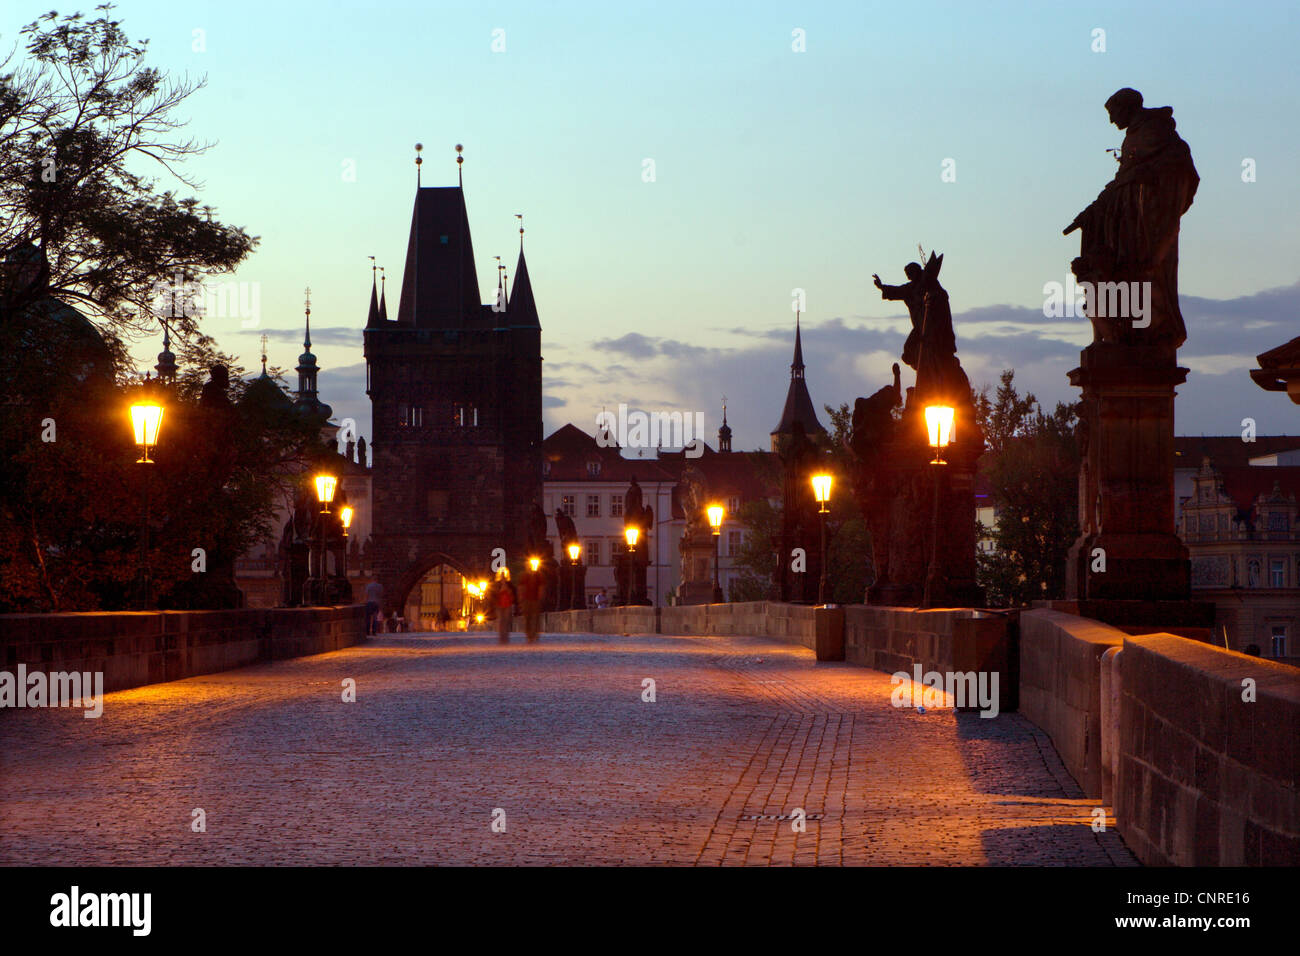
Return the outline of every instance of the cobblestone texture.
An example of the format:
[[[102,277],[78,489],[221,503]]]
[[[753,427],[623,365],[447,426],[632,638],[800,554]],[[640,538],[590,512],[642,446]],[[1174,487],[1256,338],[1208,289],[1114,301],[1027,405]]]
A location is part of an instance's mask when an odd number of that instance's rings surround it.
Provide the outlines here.
[[[545,635],[539,646],[498,646],[494,635],[388,635],[355,648],[106,695],[103,718],[85,720],[80,710],[16,710],[0,714],[0,864],[605,864],[1136,865],[1110,823],[1105,834],[1091,830],[1093,802],[1083,799],[1043,734],[1015,713],[990,719],[941,709],[893,708],[889,675],[845,664],[817,664],[809,650],[758,638],[578,635]],[[342,702],[343,679],[356,679],[357,702]],[[195,807],[206,811],[206,833],[190,829]],[[656,681],[656,702],[642,702],[644,678]],[[795,832],[788,817],[802,808],[806,832]],[[490,829],[497,809],[504,811],[505,833]]]

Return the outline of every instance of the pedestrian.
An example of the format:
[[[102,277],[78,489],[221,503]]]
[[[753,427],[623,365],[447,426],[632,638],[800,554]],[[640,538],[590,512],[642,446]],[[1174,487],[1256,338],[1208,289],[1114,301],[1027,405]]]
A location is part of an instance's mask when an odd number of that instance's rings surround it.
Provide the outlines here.
[[[367,584],[365,589],[366,607],[366,632],[368,636],[374,635],[378,629],[377,620],[380,614],[383,596],[383,588],[381,583],[376,579]]]
[[[594,600],[596,608],[601,609],[608,607],[609,601],[607,594],[606,588],[601,587]]]
[[[525,622],[526,643],[535,643],[539,640],[541,608],[546,589],[543,573],[539,570],[528,570],[522,579],[520,590],[520,604]]]
[[[499,643],[504,644],[508,643],[517,597],[514,585],[509,581],[508,572],[504,572],[497,579],[494,597],[494,603],[497,613],[497,620]]]

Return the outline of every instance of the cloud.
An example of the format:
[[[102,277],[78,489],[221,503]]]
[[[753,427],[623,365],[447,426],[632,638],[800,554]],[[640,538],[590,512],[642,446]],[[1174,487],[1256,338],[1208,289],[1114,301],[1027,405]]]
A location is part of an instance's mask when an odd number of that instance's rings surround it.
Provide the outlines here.
[[[362,329],[351,326],[342,327],[320,327],[311,329],[312,345],[330,345],[359,346],[362,341]],[[258,330],[259,334],[265,334],[270,340],[302,342],[304,332],[304,328],[266,328]]]

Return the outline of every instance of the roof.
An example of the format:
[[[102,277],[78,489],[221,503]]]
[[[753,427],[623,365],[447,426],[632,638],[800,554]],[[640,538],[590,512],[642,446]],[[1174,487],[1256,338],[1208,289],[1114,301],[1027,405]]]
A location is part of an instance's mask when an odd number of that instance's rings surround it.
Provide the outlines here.
[[[457,187],[419,187],[415,199],[397,318],[399,324],[438,329],[461,329],[473,323],[482,314],[471,239],[463,190]]]
[[[1300,378],[1300,336],[1282,345],[1257,355],[1260,368],[1251,370],[1252,379],[1263,389],[1273,391],[1287,391],[1287,381]]]
[[[1243,512],[1254,513],[1256,503],[1260,495],[1271,496],[1276,488],[1284,496],[1290,495],[1300,499],[1300,466],[1234,466],[1217,469],[1221,477],[1223,490]]]
[[[825,430],[818,418],[806,385],[799,324],[797,319],[794,356],[791,366],[791,380],[780,421],[770,434],[775,435],[782,435],[791,433],[794,423],[799,422],[808,436]]]
[[[1243,441],[1240,435],[1224,436],[1178,436],[1174,437],[1175,467],[1184,468],[1199,468],[1203,458],[1208,457],[1216,468],[1221,469],[1237,466],[1248,467],[1250,459],[1281,452],[1300,449],[1300,436],[1257,436],[1253,442]]]
[[[542,457],[549,465],[545,477],[546,481],[630,482],[634,476],[639,482],[653,482],[676,481],[676,474],[654,459],[640,460],[623,458],[618,447],[600,447],[593,436],[570,424],[566,424],[546,438],[542,444]],[[591,462],[599,463],[599,471],[593,475],[587,466]]]
[[[540,323],[523,250],[521,246],[511,295],[507,309],[507,321],[511,327],[540,328]]]

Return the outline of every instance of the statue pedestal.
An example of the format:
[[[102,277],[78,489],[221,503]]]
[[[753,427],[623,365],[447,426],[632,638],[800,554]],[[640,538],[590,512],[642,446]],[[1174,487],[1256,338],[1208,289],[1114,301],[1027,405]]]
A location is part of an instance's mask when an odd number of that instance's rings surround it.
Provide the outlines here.
[[[678,603],[684,605],[712,604],[713,592],[713,575],[714,543],[711,531],[693,533],[688,531],[682,537],[679,543],[682,573],[678,594]]]
[[[1080,482],[1080,536],[1069,551],[1066,595],[1069,600],[1187,600],[1190,596],[1190,566],[1187,549],[1175,533],[1173,473],[1174,467],[1174,402],[1176,386],[1184,382],[1189,369],[1178,367],[1174,348],[1096,342],[1081,352],[1081,365],[1069,373],[1071,384],[1082,388],[1082,433],[1085,437]]]

